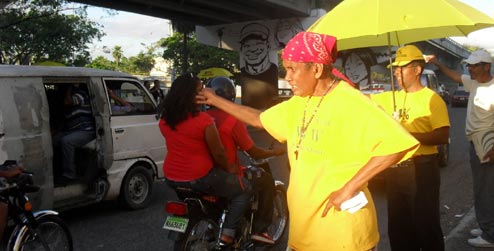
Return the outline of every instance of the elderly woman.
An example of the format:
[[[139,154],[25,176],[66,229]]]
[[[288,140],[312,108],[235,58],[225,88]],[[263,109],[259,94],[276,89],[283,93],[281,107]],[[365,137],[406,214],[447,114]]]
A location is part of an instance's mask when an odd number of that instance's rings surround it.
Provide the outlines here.
[[[223,110],[243,122],[259,128],[263,128],[278,141],[287,143],[291,171],[287,197],[290,216],[289,249],[296,250],[366,251],[374,250],[379,240],[376,214],[372,198],[367,187],[367,182],[378,173],[401,160],[410,157],[419,143],[397,123],[374,103],[349,84],[345,77],[332,66],[337,55],[336,38],[326,35],[308,32],[300,32],[288,42],[282,54],[283,64],[287,73],[285,79],[289,82],[294,96],[288,100],[263,111],[239,105],[224,99],[209,89],[204,89],[197,97],[199,103],[211,105]],[[347,200],[358,202],[355,207],[347,207]],[[366,121],[364,126],[356,121]]]

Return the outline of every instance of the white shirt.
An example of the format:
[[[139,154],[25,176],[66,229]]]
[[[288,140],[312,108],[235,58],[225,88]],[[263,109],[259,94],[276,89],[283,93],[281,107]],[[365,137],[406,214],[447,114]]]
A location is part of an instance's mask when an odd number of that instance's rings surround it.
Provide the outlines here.
[[[461,78],[466,91],[470,93],[467,110],[466,127],[466,135],[469,136],[473,133],[490,129],[494,130],[494,80],[492,79],[486,83],[480,83],[475,80],[473,80],[467,75],[462,75]]]
[[[470,92],[467,110],[466,129],[466,134],[468,138],[473,144],[477,155],[481,163],[485,163],[489,160],[484,158],[486,153],[494,147],[494,80],[491,79],[488,83],[479,83],[478,81],[470,79],[469,75],[462,75],[462,81],[466,91]]]

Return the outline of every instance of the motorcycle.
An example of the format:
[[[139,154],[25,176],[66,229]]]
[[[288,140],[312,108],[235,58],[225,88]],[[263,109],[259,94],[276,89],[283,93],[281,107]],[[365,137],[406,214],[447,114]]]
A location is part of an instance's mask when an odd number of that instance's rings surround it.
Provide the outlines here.
[[[223,250],[225,249],[221,244],[220,238],[227,212],[228,204],[226,199],[198,192],[186,187],[178,187],[173,187],[179,199],[178,201],[167,201],[165,209],[167,216],[163,228],[168,230],[168,239],[174,241],[174,251],[211,250]],[[275,191],[273,200],[273,216],[271,224],[268,228],[268,234],[273,238],[274,246],[281,245],[284,233],[288,223],[288,211],[286,199],[286,189],[284,183],[275,179]],[[254,216],[258,206],[257,196],[255,194],[251,200],[250,206],[240,222],[233,244],[227,247],[232,250],[247,251],[265,248],[270,248],[265,244],[259,243],[251,239]],[[253,170],[260,168],[271,174],[271,171],[267,159],[256,161],[245,153],[251,164],[246,168]]]
[[[29,198],[26,194],[36,192],[41,188],[33,183],[33,174],[28,172],[23,172],[14,178],[7,179],[3,177],[0,178],[0,198],[3,202],[8,204],[8,218],[15,224],[7,242],[6,251],[29,250],[64,251],[73,251],[73,242],[71,233],[68,227],[55,211],[49,210],[33,211],[33,206]],[[7,160],[4,164],[0,165],[0,169],[6,169],[17,165],[16,161]]]

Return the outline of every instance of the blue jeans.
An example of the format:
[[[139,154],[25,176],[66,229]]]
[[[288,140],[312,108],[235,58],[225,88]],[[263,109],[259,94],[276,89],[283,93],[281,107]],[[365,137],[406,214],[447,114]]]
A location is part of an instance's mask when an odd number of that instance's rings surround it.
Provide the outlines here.
[[[94,129],[90,131],[80,130],[73,131],[65,131],[61,132],[54,137],[53,142],[55,147],[61,147],[63,169],[62,176],[67,178],[74,179],[78,177],[75,163],[74,162],[74,157],[75,149],[83,146],[88,143],[96,137]]]
[[[204,193],[227,198],[229,202],[229,210],[225,220],[223,233],[230,236],[235,236],[235,230],[246,210],[249,207],[252,194],[252,187],[248,180],[242,177],[227,172],[220,168],[213,167],[208,174],[198,179],[188,182],[176,182],[167,179],[167,183],[172,187],[179,186],[185,186]],[[242,185],[239,183],[241,179]]]
[[[482,238],[490,242],[494,242],[494,164],[490,163],[481,163],[475,151],[473,144],[470,144],[470,161],[472,173],[473,187],[474,199],[475,213],[479,226],[483,230]]]

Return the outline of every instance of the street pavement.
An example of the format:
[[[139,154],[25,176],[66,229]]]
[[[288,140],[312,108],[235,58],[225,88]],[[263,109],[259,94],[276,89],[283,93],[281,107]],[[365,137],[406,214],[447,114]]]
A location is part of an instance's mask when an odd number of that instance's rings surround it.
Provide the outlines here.
[[[455,224],[447,223],[445,217],[442,217],[442,227],[445,240],[445,251],[462,251],[493,250],[493,249],[478,249],[467,244],[467,239],[472,238],[468,232],[472,229],[478,227],[475,219],[474,208],[470,207],[466,213],[453,216],[459,220],[454,223]],[[387,216],[386,201],[383,187],[379,184],[372,184],[370,187],[376,207],[376,210],[378,214],[378,220],[380,235],[381,238],[378,247],[378,251],[390,251],[389,240],[387,233]],[[449,210],[443,205],[442,215],[444,215],[444,210]],[[471,204],[467,205],[471,206]]]

